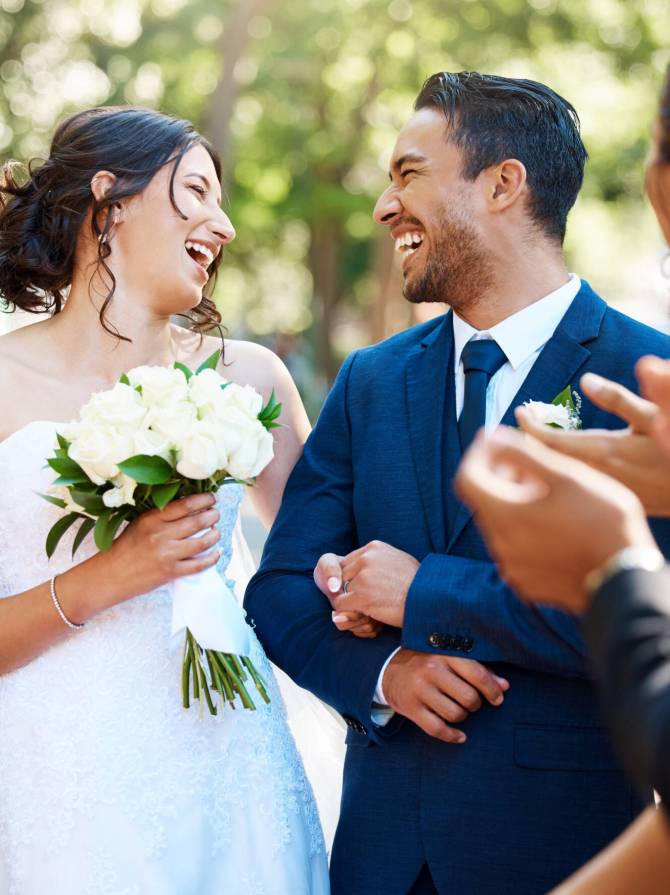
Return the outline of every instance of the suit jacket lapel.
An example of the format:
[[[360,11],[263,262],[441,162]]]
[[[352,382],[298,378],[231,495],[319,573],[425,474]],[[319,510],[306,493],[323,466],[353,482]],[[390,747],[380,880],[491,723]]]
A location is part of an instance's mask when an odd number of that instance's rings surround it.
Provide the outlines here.
[[[587,363],[591,353],[586,344],[598,336],[603,317],[607,308],[606,303],[597,296],[585,280],[582,287],[551,338],[544,347],[503,417],[502,424],[516,427],[514,410],[528,400],[534,400],[550,403],[568,384],[577,389],[576,373]],[[454,524],[451,528],[447,553],[472,517],[472,512],[464,505],[460,503]]]
[[[450,312],[443,319],[409,355],[405,372],[409,432],[417,482],[434,552],[442,552],[446,544],[444,506],[443,470],[444,413],[446,389],[452,362],[453,342],[453,330]]]

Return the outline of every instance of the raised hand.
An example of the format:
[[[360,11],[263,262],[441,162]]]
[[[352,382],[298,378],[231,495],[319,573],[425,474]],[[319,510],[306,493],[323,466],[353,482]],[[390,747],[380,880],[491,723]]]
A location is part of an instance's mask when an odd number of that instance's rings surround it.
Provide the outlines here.
[[[333,606],[336,598],[344,593],[343,588],[342,562],[344,558],[332,553],[328,553],[321,556],[314,571],[314,580],[317,586],[330,601]],[[341,631],[348,631],[358,637],[363,638],[374,638],[383,630],[384,625],[364,614],[356,611],[338,611],[334,609],[332,613],[333,624]]]
[[[588,465],[553,451],[534,439],[507,428],[501,428],[489,435],[479,435],[463,460],[456,479],[456,487],[461,497],[472,509],[503,579],[524,599],[551,604],[572,612],[583,612],[589,600],[585,578],[626,546],[655,549],[655,542],[647,524],[643,507],[632,491]]]
[[[551,448],[588,464],[592,467],[616,479],[635,492],[650,516],[670,516],[670,375],[667,362],[650,357],[639,362],[637,370],[644,391],[652,398],[651,391],[655,388],[656,399],[648,400],[640,397],[619,384],[591,373],[583,375],[580,385],[585,394],[602,409],[614,414],[629,424],[624,430],[560,430],[538,424],[525,407],[516,408],[516,418],[521,428]],[[661,408],[655,401],[659,397],[664,397],[666,406]],[[646,380],[650,388],[644,388]]]
[[[470,714],[482,708],[482,699],[497,707],[504,701],[504,692],[509,689],[509,683],[503,678],[498,677],[477,661],[463,658],[429,654],[401,648],[394,656],[385,670],[382,685],[387,702],[395,711],[411,720],[426,733],[447,743],[462,744],[467,740],[465,734],[451,725],[463,722]]]

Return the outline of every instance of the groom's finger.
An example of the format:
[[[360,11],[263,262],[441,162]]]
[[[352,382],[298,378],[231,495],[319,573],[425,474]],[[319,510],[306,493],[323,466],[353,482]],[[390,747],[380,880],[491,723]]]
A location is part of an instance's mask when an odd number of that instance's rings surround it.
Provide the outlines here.
[[[505,679],[495,675],[483,665],[475,660],[451,657],[449,663],[451,670],[460,678],[471,686],[491,704],[497,706],[503,702],[505,691],[509,689],[509,682]]]

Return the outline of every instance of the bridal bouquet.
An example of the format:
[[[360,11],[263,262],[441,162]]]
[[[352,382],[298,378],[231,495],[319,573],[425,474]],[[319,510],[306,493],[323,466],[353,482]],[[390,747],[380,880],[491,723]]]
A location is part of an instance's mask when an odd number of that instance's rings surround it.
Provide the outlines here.
[[[273,457],[272,431],[282,410],[273,393],[266,405],[254,388],[227,381],[216,371],[221,352],[216,352],[194,372],[178,362],[172,368],[145,365],[128,371],[112,389],[93,394],[74,421],[57,434],[57,447],[46,463],[59,475],[48,494],[40,496],[68,512],[53,525],[46,539],[46,553],[50,558],[65,532],[78,523],[72,556],[92,530],[98,550],[109,550],[120,526],[152,508],[163,509],[170,501],[196,493],[214,492],[229,482],[251,485]],[[227,701],[233,708],[237,695],[246,709],[256,708],[245,685],[250,677],[263,700],[269,702],[264,682],[249,659],[249,633],[243,611],[215,567],[169,583],[173,599],[172,636],[185,629],[182,687],[183,706],[189,708],[191,687],[194,699],[205,700],[211,714],[217,714],[217,693],[223,709]]]

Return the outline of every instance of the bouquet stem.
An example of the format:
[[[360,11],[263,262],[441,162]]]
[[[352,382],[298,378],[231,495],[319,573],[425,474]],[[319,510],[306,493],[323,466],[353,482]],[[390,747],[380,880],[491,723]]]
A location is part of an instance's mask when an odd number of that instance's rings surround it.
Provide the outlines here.
[[[220,703],[222,714],[226,703],[235,710],[235,701],[238,695],[244,709],[255,710],[256,706],[244,683],[250,678],[260,696],[266,704],[270,702],[266,687],[266,683],[247,656],[237,656],[213,650],[202,650],[191,631],[187,628],[186,633],[182,671],[182,699],[184,708],[190,708],[190,693],[192,688],[193,700],[199,700],[202,708],[203,696],[211,715],[218,715],[218,706],[215,702]],[[211,689],[216,694],[213,699]]]

